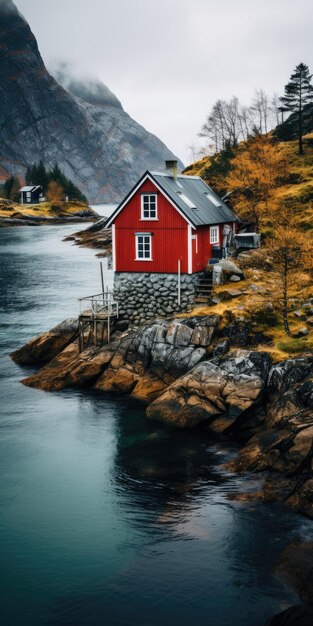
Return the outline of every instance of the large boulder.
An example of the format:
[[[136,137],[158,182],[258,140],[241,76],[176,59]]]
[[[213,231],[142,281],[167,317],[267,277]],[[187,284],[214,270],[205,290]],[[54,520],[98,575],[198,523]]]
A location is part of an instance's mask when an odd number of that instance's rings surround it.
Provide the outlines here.
[[[63,350],[68,345],[75,340],[78,335],[78,319],[67,319],[48,331],[34,338],[17,350],[10,354],[11,357],[16,363],[24,365],[30,365],[47,363]]]
[[[37,388],[48,391],[58,391],[67,387],[83,386],[91,383],[100,376],[112,358],[112,350],[109,346],[107,349],[94,348],[90,348],[80,353],[77,343],[73,343],[68,346],[48,364],[42,368],[35,374],[26,378],[21,381],[24,385]]]
[[[313,542],[304,543],[299,541],[294,541],[286,547],[281,555],[275,568],[275,572],[281,579],[295,590],[299,595],[302,601],[309,603],[313,606]],[[299,620],[298,622],[286,622],[286,623],[304,624],[313,622],[303,622]],[[313,608],[311,605],[311,611],[310,615],[313,619]]]
[[[313,408],[313,356],[303,356],[303,357],[288,359],[273,366],[270,371],[268,381],[267,394],[268,398],[267,407],[267,417],[266,421],[267,427],[272,427],[277,424],[282,420]]]
[[[147,412],[148,418],[180,428],[193,428],[205,422],[209,424],[211,429],[216,432],[225,432],[234,426],[242,416],[249,417],[249,410],[261,400],[270,364],[268,353],[259,353],[240,350],[218,362],[208,361],[199,364],[172,384],[165,392],[148,407]]]
[[[109,367],[98,379],[95,386],[99,390],[122,393],[130,393],[134,396],[146,402],[150,402],[163,392],[168,385],[206,358],[207,350],[217,333],[219,318],[214,315],[209,316],[189,318],[183,317],[172,320],[158,320],[134,333],[130,334],[121,341],[111,362]]]
[[[135,386],[139,379],[139,376],[130,369],[122,366],[116,369],[111,367],[101,376],[99,378],[95,384],[95,389],[107,392],[108,393],[112,393],[116,392],[126,394],[130,394]]]
[[[313,606],[296,606],[290,607],[271,618],[266,624],[266,626],[313,626]]]
[[[223,269],[223,273],[227,276],[230,277],[235,276],[242,280],[245,278],[243,272],[239,266],[237,265],[232,261],[228,259],[221,259],[218,264]]]
[[[234,469],[241,471],[253,470],[258,471],[271,469],[286,475],[293,475],[303,471],[310,472],[310,468],[312,456],[313,432],[313,415],[308,414],[302,418],[303,422],[296,419],[290,420],[284,420],[277,429],[264,429],[249,440],[249,441],[241,450],[238,457],[234,463]]]

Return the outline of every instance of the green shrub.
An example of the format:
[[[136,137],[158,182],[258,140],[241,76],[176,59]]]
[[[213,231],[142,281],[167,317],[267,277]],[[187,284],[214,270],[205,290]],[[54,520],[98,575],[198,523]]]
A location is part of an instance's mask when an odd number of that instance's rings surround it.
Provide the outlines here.
[[[277,348],[289,354],[293,354],[305,352],[307,350],[312,350],[312,339],[306,336],[301,338],[289,337],[278,342],[277,344]]]

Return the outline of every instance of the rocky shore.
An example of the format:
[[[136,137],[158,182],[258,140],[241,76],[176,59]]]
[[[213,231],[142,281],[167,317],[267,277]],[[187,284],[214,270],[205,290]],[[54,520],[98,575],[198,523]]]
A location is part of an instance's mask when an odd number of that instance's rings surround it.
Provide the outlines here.
[[[78,328],[76,320],[67,320],[48,332],[34,339],[11,355],[17,363],[42,366],[39,370],[22,381],[25,385],[51,391],[61,390],[67,387],[89,386],[103,393],[130,394],[146,403],[147,418],[178,429],[202,428],[204,436],[235,438],[241,442],[241,449],[237,458],[229,464],[228,469],[235,472],[261,472],[264,477],[263,490],[255,497],[283,502],[313,519],[313,353],[272,364],[269,352],[252,347],[243,349],[240,344],[242,336],[249,338],[248,331],[234,321],[222,327],[218,315],[156,319],[148,325],[123,331],[115,330],[112,343],[99,347],[90,347],[80,354],[77,340]]]
[[[71,241],[80,247],[85,247],[101,250],[95,255],[99,257],[108,257],[111,261],[112,255],[112,228],[105,228],[105,225],[108,220],[108,217],[103,217],[90,226],[83,230],[78,231],[69,236],[65,237],[64,241]]]
[[[145,326],[135,327],[122,331],[123,323],[112,333],[112,342],[101,347],[93,346],[79,353],[77,319],[69,319],[32,340],[10,355],[20,365],[40,366],[38,371],[23,379],[22,384],[48,391],[58,391],[69,387],[92,388],[100,394],[128,394],[144,403],[147,418],[177,429],[201,429],[204,438],[239,441],[239,453],[226,467],[227,471],[258,473],[261,485],[257,493],[232,493],[229,497],[242,503],[257,500],[280,502],[313,519],[313,353],[273,363],[269,352],[257,346],[258,337],[247,324],[229,317],[227,325],[217,314],[190,317],[186,315],[168,319],[156,319]],[[305,604],[313,603],[313,544],[296,541],[285,548],[276,567],[276,575],[294,589]],[[291,620],[306,617],[310,609],[302,606],[290,608],[274,618],[269,624],[298,623]]]

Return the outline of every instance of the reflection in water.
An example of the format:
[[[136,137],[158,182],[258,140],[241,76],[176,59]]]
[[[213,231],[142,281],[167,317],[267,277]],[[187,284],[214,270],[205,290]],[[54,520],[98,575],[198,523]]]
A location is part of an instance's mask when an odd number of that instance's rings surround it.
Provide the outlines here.
[[[18,382],[26,373],[7,357],[7,353],[35,334],[76,313],[76,297],[99,291],[99,263],[92,251],[61,243],[61,238],[73,231],[73,226],[8,229],[0,231],[2,332],[1,337],[1,384],[3,396],[0,424],[1,445],[0,464],[0,538],[2,585],[1,592],[2,624],[10,626],[70,626],[153,626],[174,625],[262,626],[268,617],[297,600],[271,576],[271,568],[279,550],[295,536],[307,533],[308,524],[281,508],[232,502],[227,498],[231,492],[251,488],[251,480],[227,474],[218,467],[235,453],[235,448],[216,446],[200,433],[171,431],[149,423],[145,418],[143,406],[134,400],[72,390],[50,394],[22,386]],[[105,279],[113,280],[109,272]]]

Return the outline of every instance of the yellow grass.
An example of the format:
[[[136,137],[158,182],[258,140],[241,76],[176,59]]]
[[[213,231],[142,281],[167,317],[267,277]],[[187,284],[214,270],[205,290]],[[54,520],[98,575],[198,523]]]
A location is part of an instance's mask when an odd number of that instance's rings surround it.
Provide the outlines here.
[[[23,216],[38,217],[56,217],[60,215],[65,215],[69,216],[81,210],[88,208],[88,205],[82,202],[74,201],[67,203],[59,210],[52,209],[51,203],[47,202],[33,205],[24,205],[1,200],[0,197],[0,218],[13,217],[18,217],[22,218]],[[9,210],[5,209],[4,206],[9,206]]]
[[[298,146],[298,141],[281,142],[278,147],[288,161],[290,174],[294,179],[277,187],[274,192],[273,197],[270,203],[270,212],[283,202],[288,204],[293,215],[295,226],[301,230],[308,231],[313,229],[313,132],[304,136],[304,154],[300,156],[297,152]],[[210,156],[203,158],[187,167],[184,173],[188,175],[197,175],[205,177],[205,170],[210,166]],[[261,224],[261,229],[264,235],[269,235],[275,225],[271,221],[269,217],[263,217]]]
[[[305,319],[300,321],[290,313],[289,320],[292,334],[296,334],[302,326],[306,326],[308,330],[308,336],[300,338],[290,337],[285,333],[281,314],[276,307],[276,303],[272,301],[274,316],[276,310],[277,323],[273,326],[266,323],[266,319],[262,322],[256,322],[254,316],[258,312],[266,311],[266,307],[271,303],[269,293],[262,293],[272,282],[276,283],[277,277],[275,272],[266,272],[250,268],[244,269],[247,279],[238,283],[229,283],[214,287],[214,294],[218,296],[228,289],[242,291],[242,295],[213,305],[197,305],[191,312],[182,314],[176,317],[190,317],[212,315],[218,315],[220,319],[219,330],[230,324],[230,319],[235,320],[239,318],[251,326],[251,330],[262,333],[271,340],[270,344],[261,344],[253,349],[269,352],[274,363],[292,356],[313,351],[313,328],[306,325]],[[302,302],[313,296],[313,285],[309,284],[301,290],[301,298]],[[248,287],[253,284],[259,287],[259,293]]]

